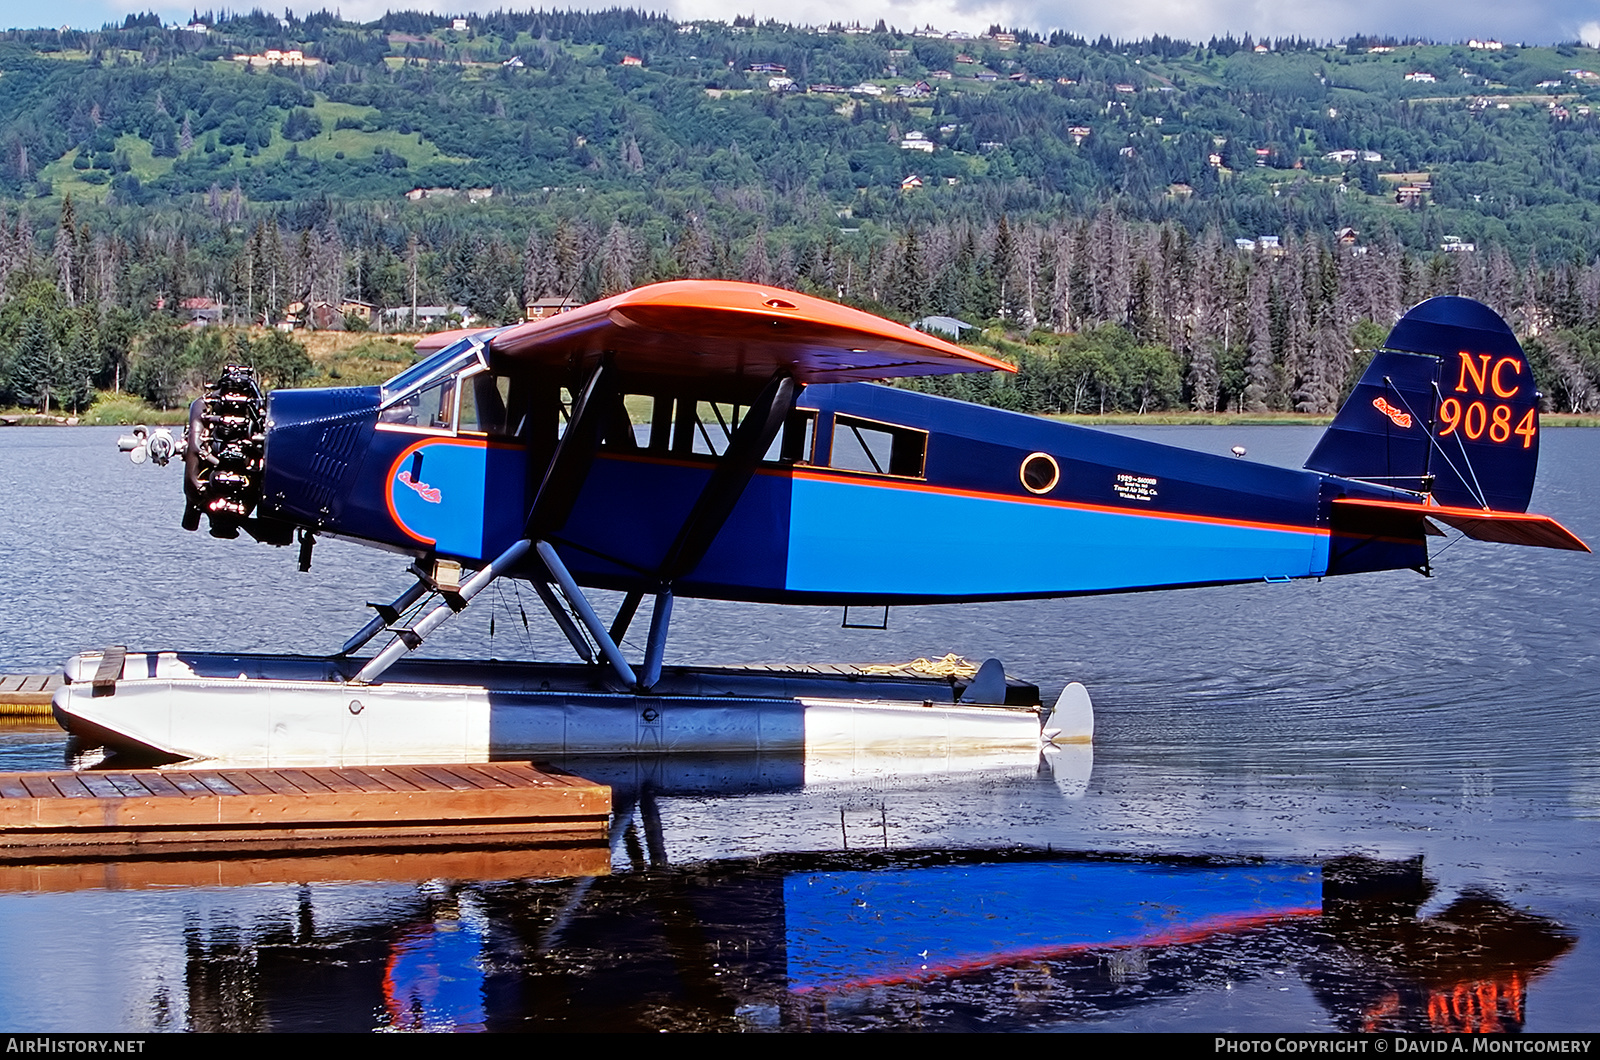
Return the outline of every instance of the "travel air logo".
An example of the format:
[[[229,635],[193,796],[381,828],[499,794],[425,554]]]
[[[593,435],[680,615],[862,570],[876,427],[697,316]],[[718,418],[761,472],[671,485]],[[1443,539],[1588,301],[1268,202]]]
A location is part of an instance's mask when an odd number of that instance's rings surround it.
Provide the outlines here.
[[[419,451],[414,454],[409,469],[399,471],[396,477],[397,481],[414,491],[425,501],[435,504],[441,503],[442,494],[438,488],[431,487],[420,479],[422,459],[423,454]]]
[[[1410,414],[1389,404],[1383,397],[1379,396],[1371,402],[1375,408],[1386,416],[1398,427],[1403,429],[1410,428],[1412,424],[1412,418]]]

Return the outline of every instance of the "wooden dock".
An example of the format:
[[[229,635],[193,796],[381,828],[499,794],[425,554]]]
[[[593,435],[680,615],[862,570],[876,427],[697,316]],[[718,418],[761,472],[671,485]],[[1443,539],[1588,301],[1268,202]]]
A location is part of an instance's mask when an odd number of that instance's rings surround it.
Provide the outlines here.
[[[0,859],[0,893],[28,893],[270,885],[338,882],[417,883],[434,879],[485,881],[534,878],[548,879],[606,875],[610,872],[611,852],[606,842],[573,845],[446,848],[440,847],[413,850],[234,855],[167,856],[155,850],[107,857],[59,857],[28,861]]]
[[[51,674],[0,674],[0,717],[32,717],[51,718],[51,698],[54,692],[63,682],[60,672]]]
[[[64,771],[0,774],[0,861],[93,857],[135,853],[196,855],[272,851],[316,851],[545,844],[604,844],[608,835],[612,796],[608,787],[565,774],[543,772],[523,762],[302,768],[175,768],[116,771]]]

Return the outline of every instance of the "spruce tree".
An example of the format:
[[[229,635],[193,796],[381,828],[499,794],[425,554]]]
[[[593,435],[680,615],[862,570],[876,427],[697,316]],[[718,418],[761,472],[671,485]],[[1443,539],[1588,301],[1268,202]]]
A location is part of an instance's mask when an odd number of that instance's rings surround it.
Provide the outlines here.
[[[48,413],[52,397],[59,381],[60,370],[58,345],[49,323],[41,311],[35,311],[25,321],[15,349],[11,370],[13,390],[22,403],[37,406],[41,413]]]

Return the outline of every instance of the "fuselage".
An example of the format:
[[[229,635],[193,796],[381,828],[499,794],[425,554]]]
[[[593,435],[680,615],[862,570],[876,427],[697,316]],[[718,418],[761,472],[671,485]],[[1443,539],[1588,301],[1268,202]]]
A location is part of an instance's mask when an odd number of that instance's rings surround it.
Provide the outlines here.
[[[1266,466],[871,383],[808,386],[701,558],[673,584],[676,595],[782,603],[919,603],[1076,595],[1308,577],[1427,564],[1421,534],[1342,525],[1335,498],[1394,499],[1400,491],[1319,473]],[[269,405],[262,515],[318,532],[478,568],[520,537],[563,427],[559,385],[498,377],[481,365],[422,387],[411,404],[377,388],[276,392]],[[651,592],[661,585],[663,564],[728,446],[742,407],[679,385],[670,393],[628,392],[620,401],[559,527],[546,536],[584,586]]]

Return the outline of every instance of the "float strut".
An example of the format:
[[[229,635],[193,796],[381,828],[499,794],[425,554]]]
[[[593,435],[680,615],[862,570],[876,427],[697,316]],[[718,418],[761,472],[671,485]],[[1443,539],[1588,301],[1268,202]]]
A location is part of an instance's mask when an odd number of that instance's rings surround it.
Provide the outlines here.
[[[597,614],[550,544],[541,540],[534,547],[563,594],[574,609],[616,675],[629,687],[637,687],[638,679]]]
[[[338,654],[344,656],[358,650],[384,629],[393,625],[399,614],[412,606],[428,591],[428,586],[420,578],[410,586],[390,605],[385,606],[372,604],[379,613],[359,631],[344,643]]]
[[[372,658],[349,683],[355,684],[371,684],[401,657],[417,646],[435,629],[458,611],[499,576],[519,562],[530,549],[532,542],[521,538],[464,583],[457,594],[437,606],[412,627],[408,636],[399,634],[377,655]]]
[[[640,678],[641,689],[648,692],[660,679],[668,630],[673,606],[673,595],[670,588],[664,588],[657,594],[651,620],[645,657]]]
[[[536,578],[531,582],[534,588],[561,630],[575,651],[585,663],[592,663],[594,659],[593,651],[573,621],[555,593],[546,582]]]

